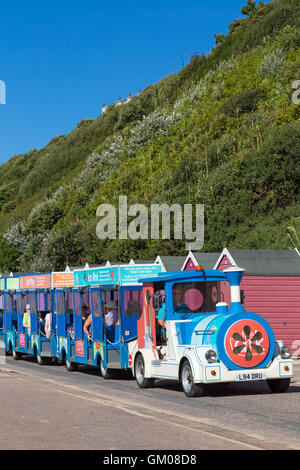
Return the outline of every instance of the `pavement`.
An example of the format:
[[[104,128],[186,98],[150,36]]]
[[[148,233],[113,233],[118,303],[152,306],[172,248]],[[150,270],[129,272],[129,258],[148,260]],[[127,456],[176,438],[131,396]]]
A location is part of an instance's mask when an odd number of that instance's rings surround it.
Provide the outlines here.
[[[140,390],[134,380],[102,380],[94,369],[81,366],[78,372],[67,372],[64,366],[39,366],[33,358],[27,357],[18,362],[7,356],[6,365],[0,366],[0,398],[1,408],[0,449],[83,449],[88,450],[161,449],[192,450],[275,450],[300,449],[300,360],[295,360],[295,374],[288,392],[284,394],[271,394],[265,383],[215,385],[205,397],[190,399],[185,397],[178,384],[172,381],[159,381],[152,389]]]

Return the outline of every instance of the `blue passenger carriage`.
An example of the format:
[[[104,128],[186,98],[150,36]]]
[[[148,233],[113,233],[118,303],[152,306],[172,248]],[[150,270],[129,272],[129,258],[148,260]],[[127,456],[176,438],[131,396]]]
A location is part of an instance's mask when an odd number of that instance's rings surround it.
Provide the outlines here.
[[[12,353],[15,360],[19,359],[24,355],[32,355],[36,357],[39,364],[45,363],[53,355],[53,342],[51,338],[47,338],[45,332],[45,318],[47,314],[51,314],[52,305],[51,292],[51,273],[41,273],[37,274],[26,274],[16,277],[6,278],[6,283],[4,293],[4,317],[5,323],[4,330],[5,344],[6,350]]]
[[[109,378],[113,370],[125,370],[131,367],[131,360],[128,350],[128,344],[137,340],[137,322],[141,314],[142,288],[138,281],[140,276],[153,276],[162,270],[160,265],[117,265],[75,270],[74,275],[73,286],[58,287],[54,284],[56,320],[57,356],[59,360],[65,360],[67,369],[74,370],[81,364],[90,365],[99,368],[104,378]],[[107,318],[112,312],[114,320],[109,323]],[[84,329],[85,323],[89,316],[89,326]]]

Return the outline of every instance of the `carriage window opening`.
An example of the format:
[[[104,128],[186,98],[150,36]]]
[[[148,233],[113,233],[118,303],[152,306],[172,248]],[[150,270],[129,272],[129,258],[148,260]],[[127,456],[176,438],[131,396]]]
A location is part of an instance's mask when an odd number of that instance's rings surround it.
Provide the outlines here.
[[[30,294],[30,313],[32,314],[36,314],[37,312],[36,298],[35,294],[31,293],[33,294]]]
[[[72,301],[72,291],[71,293],[70,291],[65,293],[65,310],[66,314],[72,315],[73,314]]]
[[[47,298],[49,294],[48,294],[45,292],[39,294],[39,311],[41,312],[45,312],[47,309],[48,301],[47,303]]]
[[[37,310],[39,313],[44,310],[44,304],[43,300],[44,295],[41,293],[37,293]]]
[[[17,312],[17,298],[15,294],[14,294],[12,298],[12,307],[14,312]]]
[[[8,297],[7,308],[7,312],[12,313],[12,309],[13,305],[12,297],[10,294],[6,297]]]
[[[92,291],[92,299],[93,313],[95,317],[99,317],[101,316],[100,301],[100,292],[98,291]]]
[[[29,305],[29,294],[22,294],[23,300],[23,308],[25,311],[25,307],[28,303]]]
[[[142,290],[125,290],[124,293],[124,304],[125,316],[136,316],[140,317],[142,312]]]
[[[18,306],[17,304],[18,309],[18,313],[23,314],[24,306],[23,298],[22,295],[18,295]]]
[[[46,309],[47,311],[51,311],[51,295],[52,294],[48,293],[46,295]]]
[[[73,301],[74,302],[73,307],[74,312],[76,316],[80,316],[82,315],[81,311],[81,307],[80,296],[79,292],[75,292],[74,294]]]
[[[89,302],[90,304],[89,299],[89,293],[90,292],[86,291],[85,292],[81,294],[81,307],[82,309],[82,305],[86,305],[88,307],[88,311],[90,311]]]
[[[56,311],[58,315],[64,315],[64,294],[59,292],[56,296],[56,305],[57,309]]]
[[[174,284],[172,289],[174,313],[193,313],[216,312],[216,305],[220,298],[220,289],[219,282],[215,281],[210,281],[206,282],[200,282],[178,283]]]

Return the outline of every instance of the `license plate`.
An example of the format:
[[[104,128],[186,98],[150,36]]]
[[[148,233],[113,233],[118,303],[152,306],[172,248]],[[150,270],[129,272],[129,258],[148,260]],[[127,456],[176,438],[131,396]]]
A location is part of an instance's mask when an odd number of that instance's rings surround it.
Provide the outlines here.
[[[262,372],[256,372],[258,373],[252,372],[250,373],[244,373],[236,374],[235,379],[235,381],[246,381],[265,380],[266,378],[266,373]]]

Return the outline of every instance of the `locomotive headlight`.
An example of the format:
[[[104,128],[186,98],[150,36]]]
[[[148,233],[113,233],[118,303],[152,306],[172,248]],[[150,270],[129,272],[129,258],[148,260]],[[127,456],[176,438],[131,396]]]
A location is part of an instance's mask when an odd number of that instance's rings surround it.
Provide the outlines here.
[[[208,350],[205,354],[205,358],[209,363],[213,363],[217,361],[217,355],[216,351],[212,350]]]
[[[287,346],[283,346],[280,350],[280,354],[283,359],[288,359],[290,356],[290,350]]]

